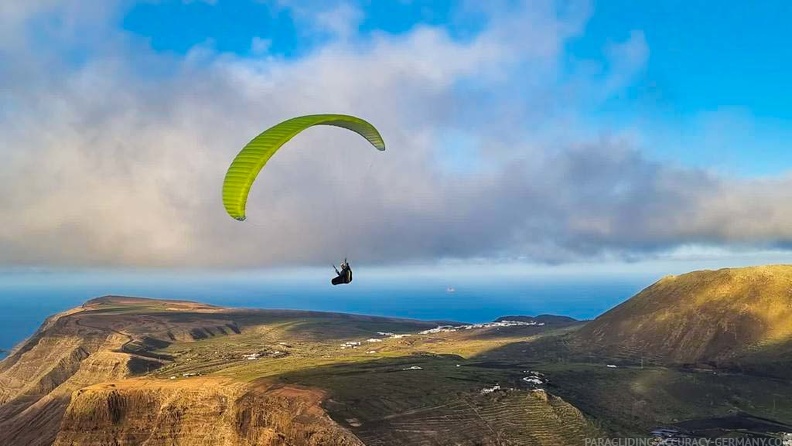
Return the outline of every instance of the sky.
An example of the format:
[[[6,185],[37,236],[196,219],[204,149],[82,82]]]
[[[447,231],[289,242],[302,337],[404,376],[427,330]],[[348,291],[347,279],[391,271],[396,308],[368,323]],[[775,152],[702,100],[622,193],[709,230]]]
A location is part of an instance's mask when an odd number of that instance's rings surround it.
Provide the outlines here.
[[[323,266],[344,256],[372,266],[440,264],[460,268],[465,265],[556,266],[579,272],[604,265],[661,265],[673,271],[709,266],[792,262],[792,91],[787,84],[792,65],[791,3],[780,0],[757,3],[668,0],[664,2],[549,0],[321,0],[230,1],[31,0],[0,5],[0,268],[52,267],[227,268]],[[272,158],[252,189],[245,223],[227,217],[219,197],[226,168],[244,144],[264,129],[294,115],[344,112],[365,118],[379,128],[389,148],[380,154],[351,132],[327,127],[308,129]]]

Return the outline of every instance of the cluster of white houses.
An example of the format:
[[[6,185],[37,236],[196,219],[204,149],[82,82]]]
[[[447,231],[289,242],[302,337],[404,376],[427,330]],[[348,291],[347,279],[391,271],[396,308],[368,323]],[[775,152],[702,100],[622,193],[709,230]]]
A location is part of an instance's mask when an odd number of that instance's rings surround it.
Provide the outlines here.
[[[539,387],[547,384],[547,380],[544,374],[535,371],[527,370],[522,371],[528,376],[523,377],[522,381],[529,386],[530,389],[534,391],[543,391],[543,389]],[[511,388],[507,388],[501,387],[498,383],[492,387],[486,387],[479,391],[483,394],[492,393],[498,391],[512,391],[517,389]]]
[[[399,339],[411,336],[410,334],[397,334],[389,332],[378,332],[377,334],[386,338]],[[362,341],[348,341],[340,344],[340,349],[356,348],[362,345]],[[383,338],[370,338],[365,340],[366,343],[379,343],[383,342]]]
[[[243,354],[242,357],[245,360],[256,360],[264,356],[271,357],[278,357],[287,355],[288,353],[276,350],[271,352],[262,352],[247,354]]]
[[[422,331],[420,334],[431,334],[445,332],[452,332],[462,330],[505,327],[518,326],[544,326],[545,322],[527,321],[512,321],[507,320],[503,321],[461,325],[457,326],[447,325],[439,326],[435,328]]]
[[[533,388],[537,388],[546,384],[547,382],[545,375],[539,372],[528,370],[522,371],[528,375],[524,377],[523,376],[522,381],[528,385]]]

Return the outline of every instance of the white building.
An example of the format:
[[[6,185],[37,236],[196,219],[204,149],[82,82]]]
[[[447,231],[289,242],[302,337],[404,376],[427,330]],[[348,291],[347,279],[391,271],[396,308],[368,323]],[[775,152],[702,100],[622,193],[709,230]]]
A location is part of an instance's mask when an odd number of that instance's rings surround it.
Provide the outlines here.
[[[499,384],[496,384],[496,385],[490,388],[485,388],[481,390],[482,395],[483,394],[486,394],[494,392],[498,390],[501,390],[501,388]]]

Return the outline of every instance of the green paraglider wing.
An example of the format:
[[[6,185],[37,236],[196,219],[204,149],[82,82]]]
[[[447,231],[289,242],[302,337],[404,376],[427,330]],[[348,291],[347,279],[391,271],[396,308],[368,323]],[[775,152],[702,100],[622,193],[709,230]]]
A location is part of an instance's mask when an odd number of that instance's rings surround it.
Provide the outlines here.
[[[328,125],[340,127],[356,132],[365,138],[376,148],[381,151],[385,150],[385,144],[380,134],[376,128],[365,120],[353,116],[338,114],[319,114],[292,118],[276,125],[263,132],[248,143],[240,152],[233,161],[226,174],[223,186],[223,203],[226,210],[231,217],[241,221],[246,220],[245,211],[248,194],[258,174],[271,157],[288,141],[307,128],[318,125]]]

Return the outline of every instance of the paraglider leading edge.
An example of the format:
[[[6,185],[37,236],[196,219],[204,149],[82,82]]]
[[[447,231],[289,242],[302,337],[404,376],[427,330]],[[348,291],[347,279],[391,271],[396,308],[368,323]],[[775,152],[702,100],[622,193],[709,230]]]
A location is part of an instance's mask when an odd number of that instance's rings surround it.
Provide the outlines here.
[[[275,152],[295,136],[310,127],[318,125],[328,125],[344,128],[358,133],[377,149],[381,151],[385,151],[385,144],[378,130],[371,124],[363,119],[348,115],[338,114],[320,114],[296,117],[282,122],[266,130],[253,139],[240,151],[231,164],[225,176],[222,193],[224,206],[228,214],[239,222],[246,219],[245,211],[248,194],[258,174]]]

